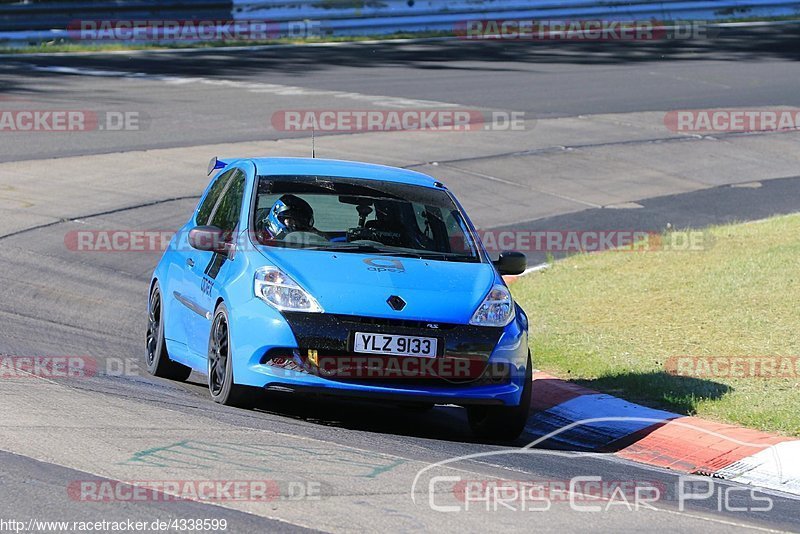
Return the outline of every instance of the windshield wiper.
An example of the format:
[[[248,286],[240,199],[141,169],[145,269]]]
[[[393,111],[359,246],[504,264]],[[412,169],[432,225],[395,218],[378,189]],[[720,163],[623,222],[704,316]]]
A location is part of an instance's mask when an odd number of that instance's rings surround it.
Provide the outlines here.
[[[447,261],[478,261],[478,258],[461,254],[431,251],[419,250],[398,249],[391,247],[378,247],[374,245],[348,243],[348,244],[324,246],[306,247],[306,249],[327,251],[362,252],[380,255],[414,258],[425,259],[433,259]]]
[[[373,245],[361,244],[345,244],[341,245],[319,246],[310,247],[306,247],[306,249],[328,251],[335,252],[339,251],[348,252],[363,252],[381,255],[391,255],[403,257],[409,257],[420,258],[423,254],[410,251],[402,250],[397,250],[378,247]]]

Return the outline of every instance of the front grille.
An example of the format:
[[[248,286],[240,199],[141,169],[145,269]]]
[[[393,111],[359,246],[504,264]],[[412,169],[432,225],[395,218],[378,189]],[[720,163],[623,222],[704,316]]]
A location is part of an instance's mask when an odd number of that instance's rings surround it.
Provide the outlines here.
[[[450,331],[458,325],[429,321],[423,321],[379,318],[348,316],[338,316],[344,324],[353,325],[369,325],[383,327],[391,327],[395,326],[403,328],[410,328],[424,330],[430,333],[437,331]]]
[[[352,335],[356,330],[381,334],[419,335],[439,338],[444,347],[443,356],[487,360],[502,335],[503,328],[403,320],[364,317],[344,315],[306,313],[300,312],[284,312],[284,315],[298,342],[300,349],[313,349],[325,351],[352,352]],[[438,328],[433,328],[434,323]]]

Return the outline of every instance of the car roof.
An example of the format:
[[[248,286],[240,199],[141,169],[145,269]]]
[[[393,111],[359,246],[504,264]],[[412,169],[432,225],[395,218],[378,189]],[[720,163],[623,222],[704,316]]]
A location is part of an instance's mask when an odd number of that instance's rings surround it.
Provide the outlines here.
[[[284,158],[273,157],[269,158],[248,158],[256,167],[256,174],[260,176],[285,175],[301,176],[305,175],[343,177],[384,181],[431,187],[443,187],[440,182],[429,176],[415,171],[388,166],[358,162],[330,159],[306,158]]]

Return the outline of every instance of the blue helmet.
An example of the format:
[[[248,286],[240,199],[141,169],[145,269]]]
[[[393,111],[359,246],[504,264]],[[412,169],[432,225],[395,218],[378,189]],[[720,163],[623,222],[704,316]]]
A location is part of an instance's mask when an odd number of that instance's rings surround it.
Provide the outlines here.
[[[274,238],[280,238],[291,232],[298,231],[309,231],[313,229],[314,221],[313,210],[309,204],[301,198],[291,194],[284,194],[273,204],[266,218],[265,225],[266,228]]]

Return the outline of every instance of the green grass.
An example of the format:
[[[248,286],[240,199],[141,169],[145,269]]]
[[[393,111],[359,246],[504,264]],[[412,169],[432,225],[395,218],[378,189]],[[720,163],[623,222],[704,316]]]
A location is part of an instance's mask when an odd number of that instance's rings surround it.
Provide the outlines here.
[[[529,315],[535,367],[569,380],[651,406],[793,436],[800,436],[800,378],[695,378],[665,373],[665,362],[672,356],[800,356],[800,213],[754,222],[709,228],[705,251],[609,252],[578,255],[555,263],[550,269],[530,275],[512,285],[512,291]]]
[[[0,45],[0,54],[63,53],[86,52],[104,52],[144,50],[193,49],[284,44],[306,44],[340,42],[355,42],[373,40],[402,39],[417,39],[447,37],[453,37],[457,34],[452,31],[425,31],[421,32],[399,32],[391,34],[382,34],[359,36],[326,36],[302,38],[283,38],[271,40],[218,41],[214,42],[198,41],[193,42],[157,43],[141,43],[113,42],[96,44],[59,40],[32,45],[16,46]],[[710,21],[710,24],[733,22],[790,21],[797,19],[799,15],[768,17],[749,16],[742,14]],[[328,0],[334,4],[340,0]],[[688,21],[680,19],[681,24]]]
[[[242,46],[309,44],[399,39],[419,39],[452,36],[452,32],[431,32],[402,32],[398,33],[363,36],[334,36],[299,38],[284,38],[269,40],[245,40],[176,42],[172,43],[166,42],[140,43],[114,42],[94,44],[60,40],[25,46],[0,46],[0,54],[62,53],[85,52],[107,52],[141,50],[163,50],[186,49],[219,48]]]

